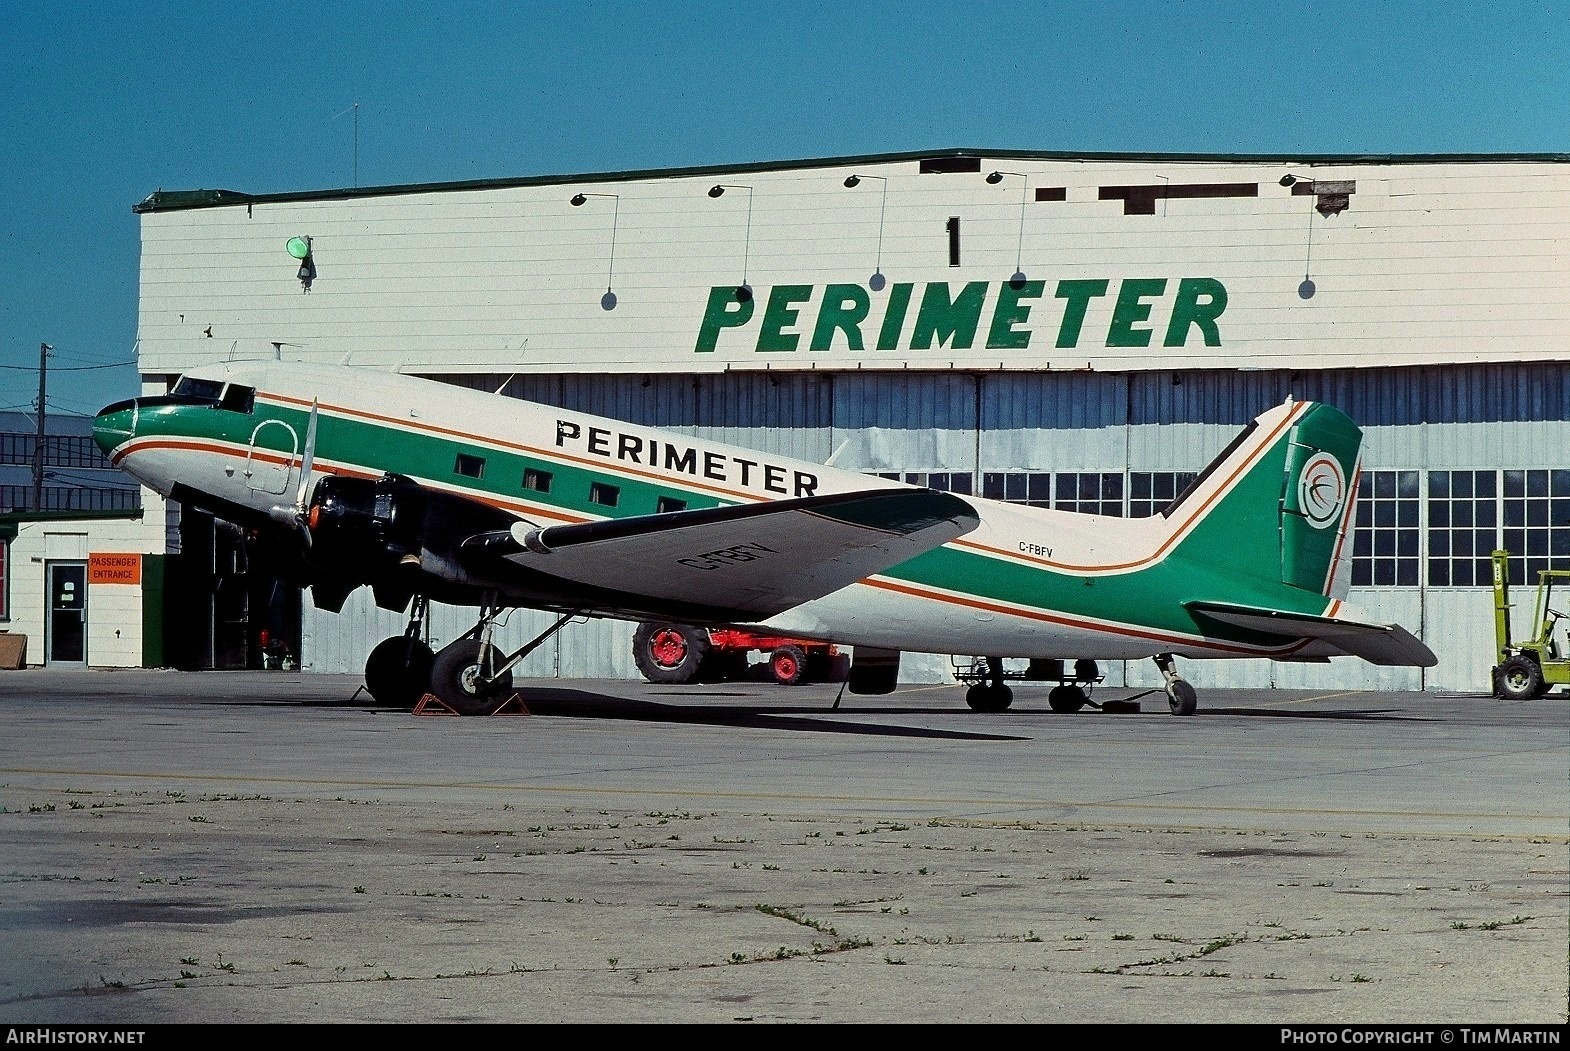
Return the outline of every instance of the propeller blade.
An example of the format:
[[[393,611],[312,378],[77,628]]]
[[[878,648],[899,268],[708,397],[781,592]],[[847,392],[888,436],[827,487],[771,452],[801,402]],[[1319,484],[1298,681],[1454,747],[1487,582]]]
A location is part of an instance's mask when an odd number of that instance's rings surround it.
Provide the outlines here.
[[[317,434],[318,416],[318,400],[313,398],[300,470],[299,484],[295,503],[297,514],[304,515],[309,494],[309,482],[313,461]]]

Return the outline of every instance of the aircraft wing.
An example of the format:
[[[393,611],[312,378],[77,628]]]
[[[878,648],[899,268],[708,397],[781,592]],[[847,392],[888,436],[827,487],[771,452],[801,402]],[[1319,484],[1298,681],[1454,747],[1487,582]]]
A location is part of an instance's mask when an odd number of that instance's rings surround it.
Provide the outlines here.
[[[978,513],[960,497],[928,489],[899,488],[874,490],[537,528],[521,522],[508,530],[471,535],[459,548],[460,562],[477,573],[529,590],[543,579],[580,585],[588,606],[705,617],[717,621],[758,621],[831,593],[938,546],[977,527]]]
[[[1437,657],[1428,646],[1400,625],[1369,623],[1225,603],[1194,601],[1184,604],[1190,611],[1224,623],[1290,639],[1313,638],[1347,655],[1359,657],[1375,665],[1429,667],[1437,665]]]

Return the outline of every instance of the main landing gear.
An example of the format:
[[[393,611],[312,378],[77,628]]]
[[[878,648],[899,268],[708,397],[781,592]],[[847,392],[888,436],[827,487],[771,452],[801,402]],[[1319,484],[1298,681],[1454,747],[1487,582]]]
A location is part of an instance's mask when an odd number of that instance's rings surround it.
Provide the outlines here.
[[[435,656],[422,637],[428,601],[422,596],[415,596],[410,621],[404,635],[386,638],[372,650],[366,662],[364,673],[366,689],[378,704],[389,707],[412,708],[428,690]]]
[[[1010,707],[1013,698],[1012,689],[1005,684],[1004,664],[1002,657],[986,657],[983,666],[977,667],[973,673],[982,678],[967,690],[966,701],[969,707],[975,711],[992,713],[1004,711]]]
[[[1181,677],[1175,667],[1175,660],[1172,654],[1157,654],[1153,659],[1165,678],[1165,688],[1172,714],[1182,716],[1194,715],[1197,707],[1197,694],[1193,686]]]
[[[495,619],[502,609],[491,602],[481,606],[481,615],[475,627],[436,654],[430,674],[430,692],[461,715],[491,715],[501,708],[512,696],[512,669],[537,647],[579,615],[579,610],[563,614],[554,624],[521,648],[510,654],[503,654],[492,642]]]

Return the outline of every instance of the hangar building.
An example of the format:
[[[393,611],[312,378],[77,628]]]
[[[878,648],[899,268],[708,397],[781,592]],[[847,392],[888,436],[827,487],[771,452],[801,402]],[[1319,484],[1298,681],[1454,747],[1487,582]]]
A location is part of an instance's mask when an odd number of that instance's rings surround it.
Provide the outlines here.
[[[1434,669],[1378,668],[1350,658],[1309,666],[1257,660],[1193,662],[1186,675],[1202,686],[1486,690],[1494,640],[1489,552],[1508,548],[1517,585],[1570,552],[1570,155],[1246,156],[1095,154],[956,149],[772,163],[265,194],[220,190],[160,191],[143,200],[138,346],[145,393],[162,393],[184,368],[217,359],[273,357],[405,372],[966,493],[1109,515],[1149,515],[1164,505],[1260,411],[1289,397],[1333,402],[1366,429],[1352,602],[1371,617],[1403,623],[1440,652]],[[307,671],[358,672],[370,647],[404,625],[361,590],[337,616],[299,603],[261,603],[248,624],[287,634]],[[523,664],[522,675],[633,677],[629,624],[596,622],[562,632]],[[904,679],[940,682],[951,670],[949,656],[905,657]],[[1157,685],[1150,661],[1105,668],[1110,684]],[[473,623],[466,610],[436,610],[432,641],[450,640]],[[166,514],[171,537],[203,530],[146,493],[148,515]],[[521,610],[508,627],[521,641],[549,621]]]

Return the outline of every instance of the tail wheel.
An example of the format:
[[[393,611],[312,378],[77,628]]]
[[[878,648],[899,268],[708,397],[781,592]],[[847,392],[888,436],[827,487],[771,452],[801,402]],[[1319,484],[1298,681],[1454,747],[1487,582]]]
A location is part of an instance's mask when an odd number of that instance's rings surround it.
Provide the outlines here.
[[[1547,687],[1540,666],[1528,657],[1516,655],[1509,658],[1499,666],[1496,678],[1499,695],[1504,699],[1515,700],[1533,699],[1544,695]]]
[[[1184,679],[1175,679],[1168,684],[1167,690],[1170,710],[1173,715],[1190,716],[1194,714],[1197,708],[1197,694],[1193,686]]]
[[[806,663],[806,655],[801,647],[794,645],[784,645],[775,649],[770,656],[770,669],[775,681],[782,685],[794,685],[800,683],[805,675]]]
[[[380,706],[412,708],[430,688],[434,656],[432,649],[419,639],[401,635],[385,639],[372,650],[367,659],[364,672],[365,687]]]
[[[481,644],[477,638],[462,638],[445,647],[436,655],[431,672],[431,692],[461,715],[493,715],[506,701],[511,694],[512,678],[510,670],[487,682],[483,678],[485,669],[482,660]]]
[[[633,641],[634,661],[646,681],[659,684],[683,684],[696,680],[711,647],[706,630],[688,625],[644,622],[635,630]]]

